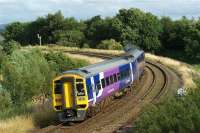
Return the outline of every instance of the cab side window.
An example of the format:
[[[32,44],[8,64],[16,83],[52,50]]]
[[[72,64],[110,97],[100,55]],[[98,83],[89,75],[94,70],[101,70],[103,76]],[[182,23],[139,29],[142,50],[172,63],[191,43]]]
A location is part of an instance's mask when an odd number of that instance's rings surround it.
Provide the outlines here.
[[[77,94],[77,96],[85,96],[84,87],[85,86],[81,83],[77,83],[79,84],[76,84]]]

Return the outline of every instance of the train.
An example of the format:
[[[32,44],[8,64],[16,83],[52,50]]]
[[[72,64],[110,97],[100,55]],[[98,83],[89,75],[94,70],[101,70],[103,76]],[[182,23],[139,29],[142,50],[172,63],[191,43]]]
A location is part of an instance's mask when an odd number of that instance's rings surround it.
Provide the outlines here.
[[[63,122],[84,121],[87,117],[87,114],[91,108],[96,106],[108,97],[113,95],[124,90],[139,79],[144,72],[145,64],[145,55],[143,50],[133,49],[128,51],[125,55],[106,60],[102,62],[94,64],[84,67],[63,72],[60,76],[56,77],[53,81],[53,85],[52,96],[53,106],[54,110],[58,113],[59,121]]]

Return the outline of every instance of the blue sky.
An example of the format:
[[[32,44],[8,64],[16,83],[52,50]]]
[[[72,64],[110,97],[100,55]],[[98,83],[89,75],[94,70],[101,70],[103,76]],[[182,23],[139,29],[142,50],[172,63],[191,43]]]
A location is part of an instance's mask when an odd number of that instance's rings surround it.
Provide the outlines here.
[[[200,0],[0,0],[0,24],[9,23],[15,21],[30,21],[35,19],[39,16],[43,16],[49,13],[53,13],[59,10],[61,10],[63,14],[67,17],[74,17],[78,19],[86,19],[95,15],[100,15],[104,17],[108,16],[112,16],[116,14],[120,8],[138,8],[144,11],[153,13],[158,16],[170,16],[174,19],[177,19],[184,15],[184,16],[197,18],[200,14]]]

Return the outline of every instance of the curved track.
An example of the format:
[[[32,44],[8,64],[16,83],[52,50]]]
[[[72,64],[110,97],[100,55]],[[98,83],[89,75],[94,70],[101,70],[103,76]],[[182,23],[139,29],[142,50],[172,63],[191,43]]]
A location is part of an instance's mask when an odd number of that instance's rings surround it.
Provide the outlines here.
[[[167,94],[173,92],[171,89],[180,87],[181,83],[179,78],[174,72],[162,65],[157,63],[153,62],[146,61],[146,66],[144,74],[141,79],[137,87],[132,86],[132,91],[130,94],[123,97],[119,99],[115,99],[110,102],[108,107],[96,115],[80,123],[75,123],[72,125],[68,123],[64,124],[62,123],[56,126],[51,126],[44,129],[40,132],[54,132],[77,133],[94,133],[99,132],[97,133],[124,132],[130,129],[126,126],[131,122],[137,118],[137,117],[142,111],[141,109],[147,105],[151,104],[155,104],[159,102],[163,97],[167,96]],[[91,53],[66,51],[72,54],[80,54],[89,56],[93,56],[103,58],[110,58],[113,56],[106,54],[101,54]]]

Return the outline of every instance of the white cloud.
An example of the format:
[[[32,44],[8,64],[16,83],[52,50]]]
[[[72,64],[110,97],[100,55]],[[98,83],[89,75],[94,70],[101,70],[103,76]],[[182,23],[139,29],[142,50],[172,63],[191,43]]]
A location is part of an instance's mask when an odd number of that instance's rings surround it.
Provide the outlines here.
[[[133,7],[142,9],[142,10],[154,13],[156,15],[162,16],[163,15],[172,16],[170,17],[177,18],[183,16],[183,15],[191,17],[192,16],[197,17],[195,16],[200,16],[200,0],[0,0],[0,23],[7,23],[18,20],[22,21],[26,21],[33,20],[39,16],[54,12],[61,10],[65,16],[73,16],[79,19],[85,19],[95,15],[112,16],[116,14],[119,9],[124,8],[129,8]]]

